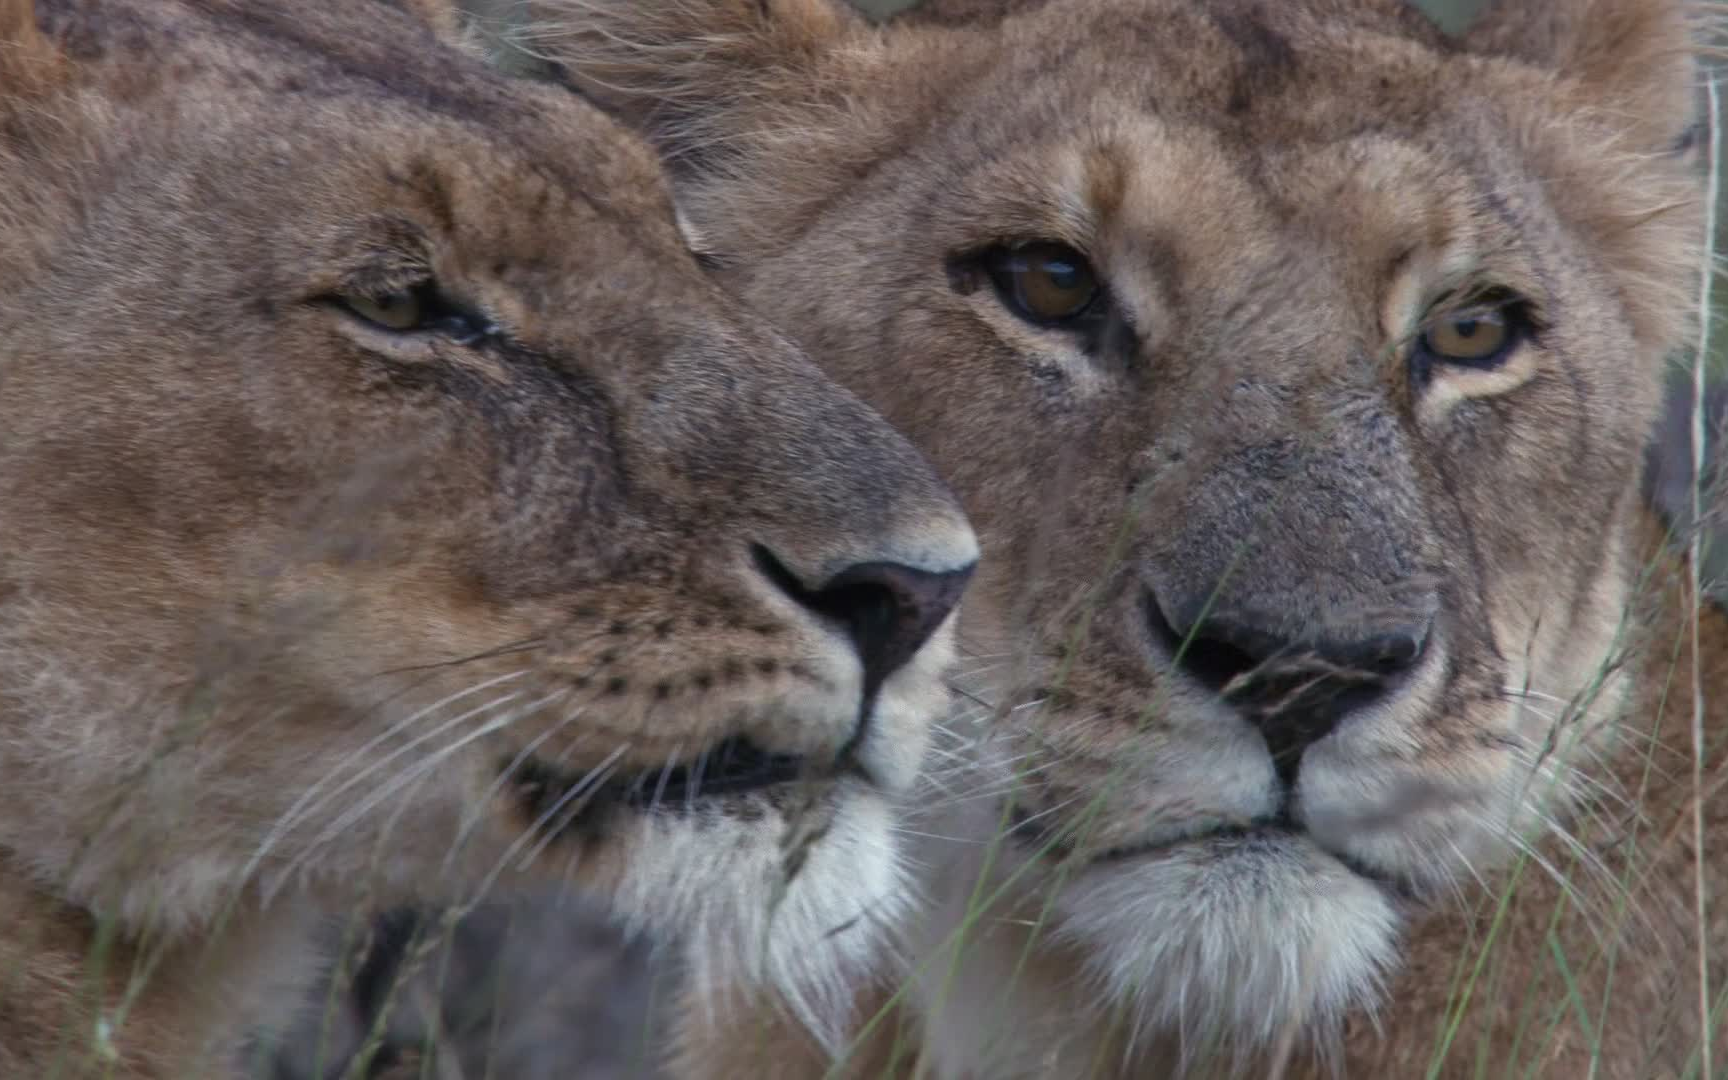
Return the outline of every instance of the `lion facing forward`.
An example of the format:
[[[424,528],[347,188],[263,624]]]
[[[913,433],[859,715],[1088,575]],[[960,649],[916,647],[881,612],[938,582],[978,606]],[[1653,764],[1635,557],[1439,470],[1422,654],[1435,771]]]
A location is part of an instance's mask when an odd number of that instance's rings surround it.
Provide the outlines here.
[[[847,1069],[875,1077],[894,1059],[944,1079],[1267,1072],[1274,1061],[1365,1076],[1526,1072],[1642,1078],[1685,1075],[1703,1062],[1725,965],[1722,755],[1728,688],[1723,630],[1639,497],[1638,479],[1668,356],[1694,339],[1703,228],[1694,63],[1707,11],[1675,0],[1502,0],[1464,35],[1450,38],[1398,0],[960,0],[874,26],[834,0],[543,0],[537,47],[657,141],[699,242],[741,297],[790,327],[822,366],[909,433],[963,498],[985,554],[961,621],[963,699],[924,801],[921,886],[933,905],[905,929],[899,978],[863,991]],[[762,1076],[767,1005],[722,1020],[691,1009],[683,1031],[689,1075]],[[784,1066],[786,1076],[819,1075],[833,1062],[819,1054]]]

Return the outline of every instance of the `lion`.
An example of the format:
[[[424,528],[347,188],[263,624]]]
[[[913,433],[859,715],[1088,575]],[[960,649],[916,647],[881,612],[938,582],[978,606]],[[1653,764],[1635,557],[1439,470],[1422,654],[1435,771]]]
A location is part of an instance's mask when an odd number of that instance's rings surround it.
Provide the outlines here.
[[[742,987],[727,1012],[681,1009],[676,1051],[682,1076],[1199,1077],[1204,1074],[1704,1076],[1728,1056],[1720,993],[1728,967],[1728,859],[1705,853],[1728,839],[1728,628],[1701,596],[1686,537],[1669,537],[1639,494],[1640,467],[1672,353],[1696,341],[1707,204],[1697,54],[1709,12],[1676,0],[1500,0],[1456,37],[1397,0],[953,0],[875,25],[835,0],[540,0],[529,40],[572,88],[600,99],[656,143],[698,246],[740,298],[786,327],[824,369],[908,433],[962,498],[985,554],[961,614],[959,688],[910,828],[926,906],[897,929],[899,969],[860,985],[845,1043],[805,1036],[771,996]]]
[[[814,1001],[857,978],[874,950],[870,910],[889,920],[906,900],[889,804],[916,773],[977,543],[957,502],[912,445],[716,284],[682,235],[653,150],[567,90],[497,75],[437,0],[308,5],[249,0],[7,0],[0,2],[0,926],[0,1076],[196,1078],[246,1075],[244,1038],[315,966],[308,935],[328,914],[434,900],[460,909],[513,882],[569,883],[607,899],[623,919],[688,934],[714,980],[764,979]]]

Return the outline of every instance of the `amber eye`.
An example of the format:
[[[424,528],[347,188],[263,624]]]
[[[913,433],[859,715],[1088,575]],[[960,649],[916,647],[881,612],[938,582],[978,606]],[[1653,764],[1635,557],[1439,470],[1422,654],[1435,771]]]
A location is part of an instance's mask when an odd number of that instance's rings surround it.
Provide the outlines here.
[[[404,335],[431,332],[463,345],[475,345],[500,335],[501,329],[493,322],[444,298],[434,282],[427,280],[411,287],[384,292],[354,290],[327,297],[326,301],[376,328]]]
[[[1420,349],[1435,360],[1478,367],[1495,366],[1505,358],[1517,341],[1521,326],[1518,306],[1514,301],[1500,300],[1445,313],[1431,321],[1419,340]]]
[[[426,305],[418,291],[404,290],[376,296],[346,295],[339,297],[340,302],[353,314],[384,329],[401,332],[417,329],[423,325],[426,314]]]
[[[1021,317],[1039,325],[1059,325],[1081,317],[1091,310],[1102,291],[1092,268],[1084,256],[1064,245],[1045,242],[994,250],[987,256],[987,266],[991,279],[1004,302]]]

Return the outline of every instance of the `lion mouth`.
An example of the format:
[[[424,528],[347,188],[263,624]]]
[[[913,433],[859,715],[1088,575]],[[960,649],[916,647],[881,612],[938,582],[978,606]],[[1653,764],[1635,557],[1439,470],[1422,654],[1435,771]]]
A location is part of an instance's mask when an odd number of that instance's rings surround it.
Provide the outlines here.
[[[1312,833],[1284,817],[1256,819],[1243,824],[1224,825],[1174,838],[1110,848],[1094,853],[1082,852],[1074,846],[1061,827],[1051,828],[1016,805],[1010,812],[1010,834],[1030,846],[1036,846],[1040,856],[1072,861],[1081,866],[1100,866],[1155,859],[1186,850],[1208,849],[1225,856],[1263,851],[1269,853],[1298,844],[1322,853],[1355,876],[1400,901],[1415,903],[1420,899],[1412,882],[1374,867],[1353,856],[1319,843]]]
[[[533,756],[515,765],[511,781],[520,805],[536,821],[547,821],[555,831],[577,827],[603,813],[623,809],[645,812],[689,812],[720,799],[792,786],[831,781],[847,775],[864,775],[849,757],[823,765],[809,756],[766,751],[744,736],[724,739],[692,761],[674,763],[596,782],[594,774],[569,771]]]

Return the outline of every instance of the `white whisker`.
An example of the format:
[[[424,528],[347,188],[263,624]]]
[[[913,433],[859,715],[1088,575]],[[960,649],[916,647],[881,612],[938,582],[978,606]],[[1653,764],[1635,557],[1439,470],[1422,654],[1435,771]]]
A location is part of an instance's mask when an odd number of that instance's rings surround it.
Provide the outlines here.
[[[395,737],[412,724],[444,707],[470,695],[527,674],[526,668],[501,675],[466,688],[419,710],[392,725],[345,758],[344,762],[357,761]],[[282,815],[277,823],[265,836],[243,869],[242,876],[249,877],[280,841],[308,811],[307,807],[320,793],[324,787],[340,770],[340,765],[311,785]],[[363,767],[358,777],[338,789],[338,793],[376,769],[379,763],[371,761]],[[401,750],[410,749],[422,740],[417,740]],[[395,753],[384,760],[394,760]]]
[[[312,841],[281,870],[280,876],[285,878],[312,856],[322,845],[348,829],[383,802],[411,783],[441,766],[456,753],[473,742],[505,727],[519,717],[507,714],[481,726],[411,766],[354,807],[339,816],[314,837]],[[509,695],[492,703],[489,708],[505,702],[517,695]],[[322,806],[341,792],[333,792],[318,804]],[[470,710],[469,717],[484,710]]]
[[[487,808],[515,773],[543,744],[567,725],[571,718],[567,717],[531,740],[518,752],[487,788],[464,818],[441,866],[441,874],[447,875],[452,868],[456,854],[464,847],[472,832],[486,816]],[[533,713],[570,693],[563,690],[524,707],[524,713]]]
[[[629,751],[628,743],[619,746],[577,782],[571,786],[523,832],[526,837],[544,829],[545,835],[523,856],[518,868],[525,870],[557,835],[567,820],[548,826],[573,802],[599,786],[619,759]],[[571,810],[571,816],[580,811],[583,804],[579,803]]]

